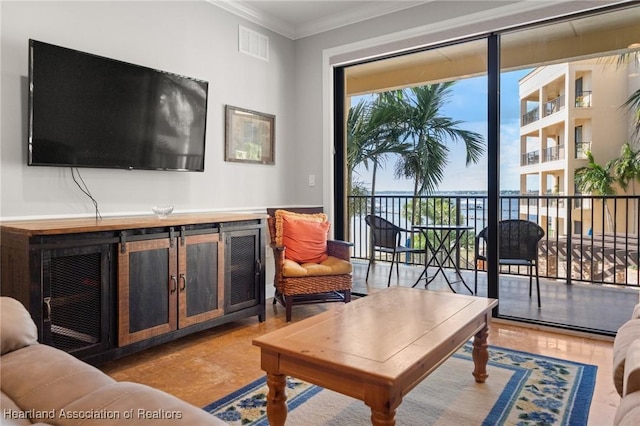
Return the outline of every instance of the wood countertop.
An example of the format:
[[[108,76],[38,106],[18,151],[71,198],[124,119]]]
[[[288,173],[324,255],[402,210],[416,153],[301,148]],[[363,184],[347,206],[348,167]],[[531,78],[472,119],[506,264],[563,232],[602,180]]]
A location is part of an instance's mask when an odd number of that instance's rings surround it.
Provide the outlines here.
[[[15,221],[0,222],[1,231],[29,236],[38,235],[53,235],[75,233],[110,231],[139,228],[163,227],[210,223],[235,222],[249,220],[260,220],[268,218],[266,214],[222,212],[212,212],[210,213],[187,213],[173,214],[165,218],[160,219],[154,215],[149,215],[114,217],[109,217],[98,220],[94,218],[78,218],[62,219]]]

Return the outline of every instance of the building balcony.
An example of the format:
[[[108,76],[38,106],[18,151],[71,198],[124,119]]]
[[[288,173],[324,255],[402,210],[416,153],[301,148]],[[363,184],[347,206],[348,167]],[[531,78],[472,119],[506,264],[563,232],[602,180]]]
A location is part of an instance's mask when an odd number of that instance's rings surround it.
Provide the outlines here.
[[[530,111],[529,111],[521,116],[521,127],[523,127],[540,119],[540,113],[539,108],[536,108]]]
[[[575,158],[578,159],[587,159],[587,157],[586,152],[591,150],[591,142],[581,141],[576,141]]]
[[[545,116],[548,116],[553,114],[565,108],[565,99],[564,95],[561,95],[554,99],[545,103]]]
[[[640,295],[640,253],[638,243],[638,231],[640,224],[637,214],[637,197],[627,196],[531,195],[504,195],[500,197],[499,220],[520,218],[538,223],[547,232],[539,244],[539,273],[541,280],[542,309],[538,310],[536,298],[528,299],[528,271],[525,267],[501,266],[499,283],[500,314],[522,318],[526,321],[534,321],[593,331],[604,334],[613,333],[629,316]],[[430,196],[414,197],[401,195],[375,197],[376,214],[408,230],[412,230],[412,224],[429,223],[458,224],[470,226],[472,230],[465,234],[451,259],[444,263],[446,274],[455,274],[452,260],[467,278],[468,287],[473,288],[475,241],[475,235],[488,225],[487,196],[481,195]],[[365,274],[369,256],[369,230],[364,220],[372,200],[366,196],[348,198],[349,240],[354,244],[352,255],[355,263],[363,262]],[[400,279],[392,278],[392,284],[413,285],[423,270],[427,253],[401,258]],[[402,245],[418,248],[426,247],[424,236],[419,231],[402,234]],[[382,281],[386,285],[390,257],[377,257],[376,270],[381,271]],[[486,273],[480,270],[479,295],[486,295]],[[450,291],[445,282],[436,280],[428,286]],[[616,218],[612,221],[605,216],[605,203]],[[469,292],[461,284],[453,289]],[[419,214],[412,218],[413,205]]]
[[[521,155],[521,166],[526,166],[530,165],[539,164],[540,162],[540,152],[541,151],[537,150],[536,151],[532,151],[525,153]]]
[[[576,94],[575,103],[575,107],[578,108],[588,108],[592,106],[592,92],[590,91],[583,91],[581,92]]]
[[[639,297],[638,288],[613,288],[585,283],[575,283],[570,285],[552,278],[540,278],[541,308],[538,310],[534,284],[533,297],[528,297],[529,283],[528,277],[511,274],[507,272],[500,275],[499,294],[499,306],[501,318],[526,322],[534,322],[546,325],[557,325],[563,328],[574,328],[592,333],[596,330],[601,334],[613,336],[620,326],[628,320]],[[390,260],[378,260],[370,270],[369,279],[365,281],[368,261],[363,259],[353,259],[353,292],[366,294],[375,289],[387,288]],[[391,280],[391,286],[412,287],[423,270],[423,266],[401,262],[397,276],[394,269]],[[435,291],[452,292],[440,274],[426,288]],[[478,296],[487,298],[487,283],[486,272],[482,271],[478,275]],[[474,272],[470,270],[463,270],[462,275],[468,285],[473,289],[474,285]],[[461,283],[453,283],[454,290],[462,294],[470,294]],[[450,280],[454,280],[454,272],[453,268],[445,270]],[[415,287],[424,289],[424,279]],[[429,269],[428,274],[436,273],[435,269]]]
[[[566,156],[565,145],[559,145],[546,148],[542,151],[538,150],[528,152],[521,155],[521,166],[527,166],[556,161],[564,160]],[[580,148],[585,148],[588,146],[586,145]],[[589,142],[588,148],[590,148],[590,144]]]
[[[565,149],[564,145],[557,145],[559,146],[554,146],[546,148],[543,152],[543,156],[542,161],[545,162],[556,161],[565,159]]]

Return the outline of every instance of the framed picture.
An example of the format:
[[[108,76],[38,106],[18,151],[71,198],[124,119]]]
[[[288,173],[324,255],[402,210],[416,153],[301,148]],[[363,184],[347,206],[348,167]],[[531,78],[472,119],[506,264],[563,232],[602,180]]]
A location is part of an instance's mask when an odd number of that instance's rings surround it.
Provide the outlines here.
[[[274,157],[275,116],[232,106],[226,104],[225,109],[225,161],[265,164],[275,164],[275,155]]]

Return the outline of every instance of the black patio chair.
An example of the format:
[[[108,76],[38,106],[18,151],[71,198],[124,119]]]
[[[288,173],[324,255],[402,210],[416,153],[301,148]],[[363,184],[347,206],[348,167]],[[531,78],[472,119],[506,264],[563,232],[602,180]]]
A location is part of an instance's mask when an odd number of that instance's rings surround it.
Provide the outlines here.
[[[498,235],[499,243],[499,265],[520,266],[525,266],[529,268],[529,296],[531,299],[532,293],[532,285],[533,269],[535,269],[538,309],[541,305],[538,266],[538,244],[545,234],[544,230],[537,224],[530,221],[518,219],[499,221]],[[475,284],[474,293],[477,294],[477,290],[478,266],[480,262],[486,263],[487,259],[486,254],[487,228],[485,228],[477,234],[475,241],[475,256],[474,260],[475,268]]]
[[[424,249],[406,247],[401,244],[401,232],[411,232],[411,231],[398,226],[376,215],[367,215],[365,220],[371,231],[374,251],[390,254],[392,255],[391,266],[388,278],[388,288],[389,286],[394,264],[396,265],[396,270],[397,276],[399,279],[398,256],[399,253],[412,254],[424,254]],[[365,281],[369,280],[368,279],[372,259],[370,259],[367,270]]]

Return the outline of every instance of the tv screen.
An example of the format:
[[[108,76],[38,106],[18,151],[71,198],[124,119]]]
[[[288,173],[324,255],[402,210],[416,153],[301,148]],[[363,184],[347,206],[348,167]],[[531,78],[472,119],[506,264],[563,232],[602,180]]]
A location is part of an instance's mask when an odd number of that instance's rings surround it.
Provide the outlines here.
[[[28,165],[195,171],[204,171],[205,134],[208,86],[207,82],[33,40],[29,40],[29,114]]]

